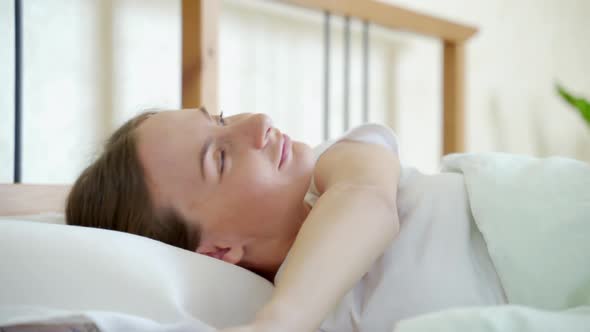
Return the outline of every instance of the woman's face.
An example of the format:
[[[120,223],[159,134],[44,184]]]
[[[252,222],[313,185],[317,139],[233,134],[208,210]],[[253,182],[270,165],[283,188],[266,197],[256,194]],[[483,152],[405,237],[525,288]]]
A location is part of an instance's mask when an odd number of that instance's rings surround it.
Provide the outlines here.
[[[306,144],[292,141],[272,125],[271,118],[262,114],[243,114],[227,117],[223,121],[201,109],[160,112],[145,120],[138,128],[138,154],[145,171],[151,196],[157,208],[171,208],[186,220],[190,227],[200,226],[202,234],[198,252],[202,253],[253,269],[275,270],[281,263],[309,210],[303,202],[313,171],[313,160],[311,150]]]

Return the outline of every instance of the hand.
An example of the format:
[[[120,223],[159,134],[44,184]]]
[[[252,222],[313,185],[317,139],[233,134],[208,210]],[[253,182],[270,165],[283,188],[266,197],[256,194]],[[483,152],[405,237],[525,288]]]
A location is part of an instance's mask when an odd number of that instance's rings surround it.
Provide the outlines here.
[[[243,326],[228,328],[220,330],[217,330],[217,332],[257,332],[257,330],[251,325],[246,325],[244,326]]]
[[[242,325],[234,327],[226,328],[215,331],[217,332],[293,332],[294,330],[286,326],[273,321],[258,320],[246,325]]]
[[[238,326],[220,329],[215,332],[309,332],[304,328],[303,328],[292,319],[290,315],[283,313],[291,311],[281,306],[275,302],[270,301],[259,311],[258,311],[254,319],[247,324]]]
[[[248,324],[250,325],[245,325],[218,330],[217,332],[283,332],[279,329],[271,329],[270,327],[266,326],[262,326],[259,324]]]

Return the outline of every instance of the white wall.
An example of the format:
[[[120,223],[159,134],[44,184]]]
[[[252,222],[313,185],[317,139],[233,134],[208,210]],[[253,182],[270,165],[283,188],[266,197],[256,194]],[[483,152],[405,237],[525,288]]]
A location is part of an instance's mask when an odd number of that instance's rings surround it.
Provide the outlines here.
[[[551,155],[563,155],[590,161],[590,129],[573,110],[556,96],[554,82],[560,82],[573,91],[590,98],[590,46],[588,18],[590,11],[590,1],[584,0],[509,0],[482,1],[448,0],[444,1],[428,0],[397,0],[391,2],[438,16],[477,26],[481,30],[469,43],[467,49],[467,80],[468,150],[473,151],[504,151],[542,156]],[[403,95],[407,99],[437,98],[440,87],[439,80],[435,89],[422,90],[410,88]],[[409,58],[419,57],[421,61],[432,61],[438,55],[426,49],[420,51],[417,47],[405,55]],[[416,77],[428,77],[430,68],[424,70],[414,65]],[[415,59],[406,59],[414,64]]]
[[[224,15],[221,23],[220,62],[221,109],[228,113],[251,111],[268,113],[275,119],[276,125],[290,133],[296,139],[315,144],[322,140],[324,93],[323,13],[264,1],[225,0],[223,8]],[[387,30],[373,26],[370,32],[370,112],[369,121],[392,126],[401,138],[402,162],[417,166],[426,171],[436,171],[440,155],[440,108],[442,100],[438,90],[440,86],[440,45],[432,39]],[[344,82],[344,65],[343,17],[331,16],[330,110],[332,115],[330,126],[330,137],[335,137],[343,132]],[[350,99],[351,125],[360,124],[362,117],[362,22],[353,19],[351,27],[351,66]]]
[[[561,155],[590,161],[590,130],[578,115],[555,94],[554,83],[558,81],[573,91],[590,97],[590,77],[586,59],[590,58],[590,42],[586,16],[590,11],[590,2],[583,0],[559,1],[555,0],[481,1],[391,0],[390,2],[437,16],[476,26],[480,31],[467,45],[466,109],[467,113],[467,150],[472,151],[500,151],[540,156]],[[221,69],[222,108],[230,112],[243,110],[239,105],[246,105],[249,110],[262,111],[273,114],[280,119],[280,125],[295,132],[295,136],[314,143],[320,140],[323,80],[322,53],[322,14],[304,10],[284,11],[285,7],[264,2],[231,0],[225,1],[221,48]],[[400,136],[403,162],[416,166],[425,171],[435,171],[439,165],[441,128],[442,84],[442,48],[439,40],[372,27],[371,33],[371,120],[391,125]],[[342,109],[342,18],[333,17],[332,87],[331,100],[332,110]],[[352,111],[360,114],[360,49],[352,49],[353,70],[351,94]],[[353,26],[353,47],[360,47],[360,25],[356,21]],[[332,126],[335,135],[342,119],[337,116]],[[244,10],[253,3],[258,3],[256,12]],[[224,52],[234,54],[232,58],[224,57]],[[269,13],[276,15],[276,19],[269,19]]]
[[[70,183],[94,155],[107,134],[129,117],[148,107],[176,108],[180,103],[180,0],[27,0],[24,12],[24,133],[23,178],[25,182],[48,183]],[[590,161],[590,130],[573,111],[555,95],[553,83],[557,80],[576,92],[590,96],[590,80],[586,59],[590,58],[587,19],[590,2],[583,0],[446,1],[424,0],[397,0],[393,3],[478,26],[481,31],[467,46],[467,77],[468,149],[472,151],[496,150],[537,155],[559,154]],[[271,113],[277,125],[297,138],[315,144],[321,140],[322,82],[322,14],[299,9],[285,11],[283,6],[264,1],[224,0],[223,5],[220,70],[221,109],[228,114],[244,111]],[[371,120],[391,125],[400,136],[404,161],[427,171],[435,171],[440,154],[441,46],[436,40],[372,28],[371,33]],[[0,182],[12,182],[13,88],[13,0],[0,0]],[[342,18],[334,17],[331,104],[334,110],[342,108]],[[355,123],[360,119],[360,23],[353,22],[351,109]],[[332,137],[340,131],[341,118],[335,116]]]
[[[23,140],[22,171],[23,182],[46,183],[71,183],[98,151],[106,136],[128,118],[146,108],[157,106],[175,108],[180,106],[180,1],[142,0],[29,0],[23,2]],[[0,0],[0,69],[0,182],[12,182],[13,166],[13,45],[14,41],[13,0]]]
[[[287,132],[295,138],[313,145],[320,143],[323,139],[324,85],[323,13],[262,1],[225,0],[220,32],[220,109],[229,114],[244,112],[263,112],[271,115],[276,126]],[[370,120],[395,125],[394,119],[390,118],[392,105],[388,88],[391,74],[395,74],[396,63],[390,60],[397,46],[396,38],[378,29],[373,32],[371,39],[370,96]],[[343,17],[332,17],[330,80],[330,110],[331,116],[330,137],[335,137],[344,131],[343,106],[344,77],[343,72],[344,61],[343,44]],[[362,122],[362,24],[357,21],[351,25],[350,84],[350,98],[351,126]]]

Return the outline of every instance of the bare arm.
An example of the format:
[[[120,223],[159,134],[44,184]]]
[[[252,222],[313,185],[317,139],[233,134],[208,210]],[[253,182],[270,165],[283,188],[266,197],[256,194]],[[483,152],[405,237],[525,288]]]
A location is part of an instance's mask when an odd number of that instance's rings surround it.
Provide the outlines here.
[[[396,204],[396,196],[399,173],[399,161],[395,155],[384,147],[368,144],[344,141],[336,144],[322,156],[318,163],[314,176],[318,188],[322,194],[303,225],[294,243],[271,300],[259,313],[258,321],[278,322],[282,330],[314,331],[340,300],[369,269],[398,233],[399,227]]]

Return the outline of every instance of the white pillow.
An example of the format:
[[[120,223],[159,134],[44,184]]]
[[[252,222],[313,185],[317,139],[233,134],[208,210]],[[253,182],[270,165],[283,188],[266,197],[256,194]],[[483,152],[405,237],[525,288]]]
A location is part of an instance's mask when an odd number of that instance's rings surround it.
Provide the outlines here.
[[[146,238],[125,233],[91,228],[16,220],[3,220],[0,224],[0,306],[35,306],[74,311],[109,311],[141,317],[165,324],[185,321],[189,318],[195,318],[219,328],[242,324],[250,321],[261,306],[269,300],[273,287],[271,283],[247,270],[203,255],[180,249]]]

